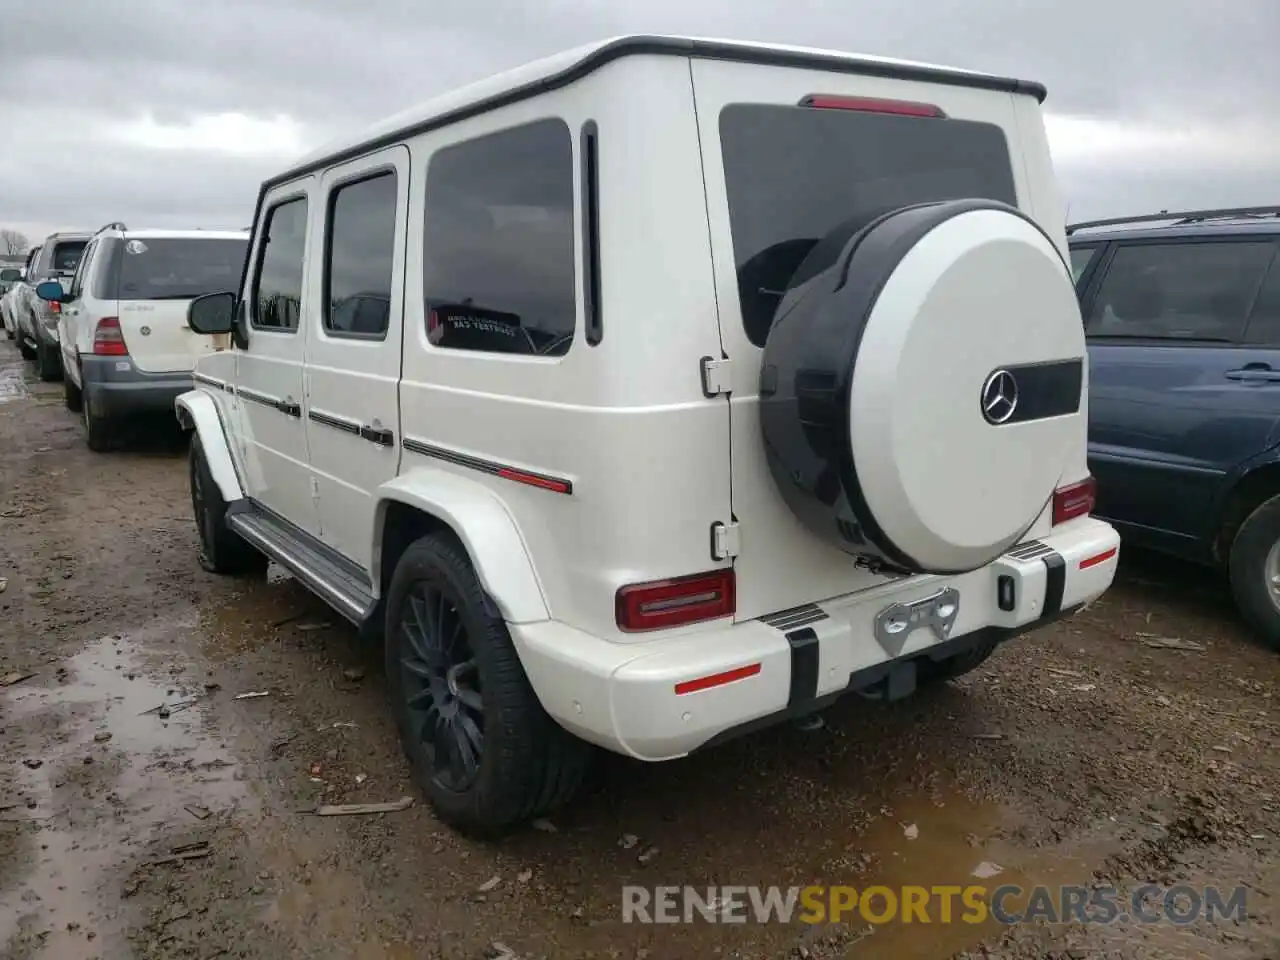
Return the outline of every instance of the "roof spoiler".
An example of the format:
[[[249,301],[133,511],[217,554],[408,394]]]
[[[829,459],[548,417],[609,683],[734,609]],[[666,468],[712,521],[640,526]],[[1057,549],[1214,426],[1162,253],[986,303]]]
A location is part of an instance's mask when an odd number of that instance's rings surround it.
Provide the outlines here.
[[[1158,213],[1081,222],[1067,225],[1066,232],[1069,236],[1080,230],[1125,225],[1170,221],[1169,225],[1182,225],[1220,219],[1244,219],[1274,217],[1280,217],[1280,206],[1258,206],[1175,212],[1163,211]]]

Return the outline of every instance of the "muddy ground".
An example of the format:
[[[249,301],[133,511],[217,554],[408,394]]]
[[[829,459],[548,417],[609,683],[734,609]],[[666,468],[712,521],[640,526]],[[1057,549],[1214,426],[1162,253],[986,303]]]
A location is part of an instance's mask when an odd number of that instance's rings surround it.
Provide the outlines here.
[[[601,757],[581,798],[568,810],[496,844],[464,839],[441,826],[416,796],[387,714],[378,654],[290,579],[228,580],[200,571],[189,507],[184,441],[168,423],[144,424],[120,453],[89,453],[77,418],[63,409],[60,386],[31,383],[10,344],[0,340],[0,675],[34,675],[0,688],[0,956],[14,960],[97,958],[632,958],[1037,957],[1276,958],[1280,867],[1280,658],[1253,645],[1237,622],[1222,585],[1208,573],[1130,556],[1112,593],[1074,618],[1010,646],[965,680],[893,706],[852,700],[832,711],[822,731],[774,730],[681,762],[652,766]],[[985,861],[1002,870],[990,883],[1244,886],[1247,917],[1187,925],[975,924],[776,924],[647,926],[621,923],[622,884],[962,884]],[[314,817],[316,804],[385,801],[415,797],[409,810],[372,816]],[[1189,651],[1149,645],[1160,636],[1194,641]]]

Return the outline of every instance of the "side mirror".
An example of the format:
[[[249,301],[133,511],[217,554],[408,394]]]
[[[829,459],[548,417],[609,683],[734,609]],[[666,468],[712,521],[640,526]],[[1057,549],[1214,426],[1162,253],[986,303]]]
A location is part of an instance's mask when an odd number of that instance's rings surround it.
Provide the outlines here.
[[[20,270],[12,268],[0,270],[0,283],[10,283],[18,281],[22,279],[22,275]]]
[[[187,310],[187,325],[194,332],[205,335],[230,333],[232,329],[236,298],[234,294],[229,292],[220,292],[203,295],[191,301]]]
[[[36,295],[41,299],[50,302],[64,302],[65,292],[60,282],[53,280],[40,282],[35,289]]]

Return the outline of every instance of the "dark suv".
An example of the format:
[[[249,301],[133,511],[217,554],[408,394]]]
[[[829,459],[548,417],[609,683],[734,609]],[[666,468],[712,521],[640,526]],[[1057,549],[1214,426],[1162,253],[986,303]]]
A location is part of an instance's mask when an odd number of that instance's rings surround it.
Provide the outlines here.
[[[1240,613],[1269,645],[1280,648],[1280,207],[1151,214],[1068,226],[1072,266],[1084,316],[1089,352],[1089,464],[1098,484],[1096,513],[1116,525],[1127,543],[1226,568]]]

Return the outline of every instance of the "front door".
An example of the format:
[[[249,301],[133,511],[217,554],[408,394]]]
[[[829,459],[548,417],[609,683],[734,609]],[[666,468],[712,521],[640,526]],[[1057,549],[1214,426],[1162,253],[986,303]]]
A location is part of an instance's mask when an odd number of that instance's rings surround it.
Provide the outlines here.
[[[409,156],[406,147],[398,146],[327,171],[320,180],[318,209],[325,212],[313,222],[310,242],[325,253],[308,279],[310,300],[317,306],[306,315],[311,326],[306,343],[306,429],[324,542],[366,570],[370,568],[376,489],[396,475],[399,453],[398,383],[400,374]]]
[[[243,294],[241,329],[247,332],[248,344],[237,359],[238,446],[245,468],[248,496],[314,536],[319,534],[319,523],[314,501],[303,416],[303,372],[304,347],[309,331],[304,319],[314,308],[308,297],[307,279],[309,211],[314,210],[315,179],[310,177],[269,191],[255,232],[252,265]]]
[[[1226,238],[1115,243],[1087,305],[1086,331],[1089,345],[1089,464],[1098,484],[1097,514],[1116,523],[1135,542],[1176,552],[1193,551],[1207,536],[1214,521],[1210,507],[1224,480],[1234,469],[1280,441],[1280,349],[1273,320],[1268,323],[1264,279],[1280,248],[1271,238],[1244,235]],[[1280,279],[1280,272],[1273,268],[1268,286]]]

